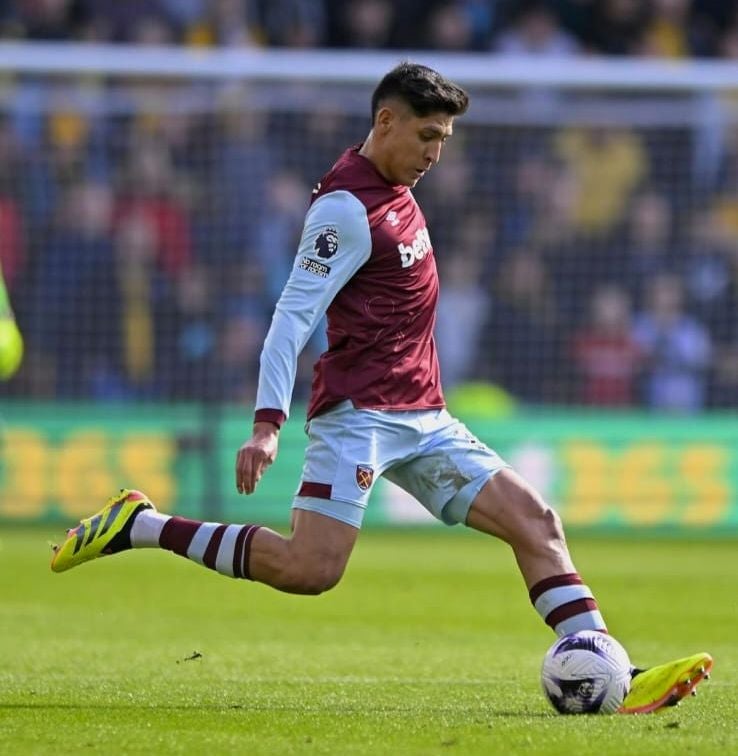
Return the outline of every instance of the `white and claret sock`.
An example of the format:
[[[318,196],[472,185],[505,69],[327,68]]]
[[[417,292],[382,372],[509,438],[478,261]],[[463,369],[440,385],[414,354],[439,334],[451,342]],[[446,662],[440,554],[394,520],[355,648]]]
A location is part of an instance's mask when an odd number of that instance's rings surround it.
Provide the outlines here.
[[[249,556],[252,538],[260,526],[248,524],[242,525],[229,525],[191,520],[181,517],[164,515],[156,511],[144,510],[137,515],[131,527],[130,537],[131,545],[135,548],[148,547],[159,547],[173,552],[229,577],[250,579],[249,566]]]
[[[529,592],[531,602],[544,621],[560,636],[586,629],[608,632],[591,590],[582,581],[578,573],[567,573],[561,575],[549,577],[533,585]]]

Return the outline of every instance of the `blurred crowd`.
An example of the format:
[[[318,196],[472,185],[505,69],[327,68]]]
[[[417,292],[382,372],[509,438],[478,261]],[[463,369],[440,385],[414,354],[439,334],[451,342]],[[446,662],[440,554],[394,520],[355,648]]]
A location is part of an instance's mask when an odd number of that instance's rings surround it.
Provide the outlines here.
[[[345,147],[366,134],[366,115],[245,109],[247,91],[228,92],[214,111],[83,115],[75,112],[7,113],[0,119],[0,258],[28,348],[22,372],[2,391],[34,398],[210,400],[253,400],[260,350],[273,307],[290,272],[312,186]],[[457,130],[441,161],[414,190],[428,218],[442,280],[437,339],[446,387],[479,381],[497,385],[522,402],[653,408],[683,412],[738,404],[738,127],[734,127],[712,172],[696,170],[693,133],[685,127],[625,128],[610,126],[499,126],[471,123]],[[306,398],[313,363],[325,345],[319,333],[307,347],[298,372],[296,398]]]
[[[738,391],[738,129],[724,151],[717,174],[705,181],[690,156],[695,136],[679,129],[569,128],[495,131],[479,144],[497,143],[494,161],[486,165],[481,155],[454,167],[454,158],[437,166],[435,177],[443,201],[430,197],[432,224],[451,209],[464,219],[450,239],[443,239],[438,260],[445,276],[438,330],[439,350],[447,383],[475,380],[491,381],[524,402],[648,408],[674,412],[693,412],[708,407],[736,407]],[[462,188],[481,164],[477,194],[463,197]],[[495,183],[484,193],[483,180]],[[476,198],[487,208],[474,208]]]
[[[554,56],[583,54],[723,57],[732,58],[738,55],[738,4],[733,0],[124,0],[1,0],[0,5],[0,37],[33,40],[116,42],[202,46],[259,46],[492,51],[501,54],[530,54]]]
[[[80,86],[99,105],[78,109],[68,91],[29,78],[6,83],[0,108],[0,260],[28,349],[17,378],[0,388],[4,394],[41,399],[251,401],[254,396],[259,354],[275,302],[291,268],[311,188],[345,147],[361,140],[368,130],[367,114],[341,107],[342,93],[301,91],[303,106],[266,98],[256,84],[223,86],[204,107],[180,107],[194,85],[153,83],[140,97],[121,87],[111,99],[106,89],[86,79]],[[415,189],[426,215],[442,279],[437,338],[445,385],[450,389],[473,382],[496,385],[522,403],[651,408],[678,413],[738,406],[738,124],[721,122],[719,139],[706,139],[678,118],[672,125],[584,125],[559,116],[549,122],[487,123],[480,116],[458,128],[440,163]],[[628,0],[513,3],[473,0],[423,3],[362,0],[339,3],[323,0],[129,2],[31,0],[0,4],[4,34],[23,38],[221,44],[450,47],[562,55],[583,52],[729,55],[733,3]],[[318,332],[300,358],[295,399],[305,399],[310,389],[311,367],[326,344]],[[422,31],[407,22],[402,14],[424,20]],[[476,103],[489,93],[471,92]]]

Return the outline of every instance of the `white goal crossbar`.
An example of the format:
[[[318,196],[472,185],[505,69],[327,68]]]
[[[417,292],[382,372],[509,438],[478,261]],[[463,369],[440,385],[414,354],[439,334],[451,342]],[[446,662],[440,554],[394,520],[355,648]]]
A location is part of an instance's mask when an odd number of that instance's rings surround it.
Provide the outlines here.
[[[502,87],[560,87],[568,89],[624,90],[673,92],[738,90],[738,65],[725,61],[686,60],[672,61],[646,59],[501,57],[487,54],[457,54],[426,51],[350,51],[262,49],[247,50],[150,47],[105,44],[2,42],[0,46],[0,72],[53,75],[93,74],[208,79],[249,79],[265,81],[317,81],[371,83],[400,60],[412,59],[443,71],[444,75],[466,85]]]

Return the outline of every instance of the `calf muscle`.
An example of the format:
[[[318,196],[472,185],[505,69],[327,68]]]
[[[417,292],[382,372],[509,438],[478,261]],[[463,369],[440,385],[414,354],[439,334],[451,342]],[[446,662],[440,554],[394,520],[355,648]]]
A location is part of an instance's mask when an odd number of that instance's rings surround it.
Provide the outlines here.
[[[254,537],[250,557],[250,574],[253,579],[285,592],[309,595],[319,594],[335,586],[342,576],[358,535],[356,528],[321,514],[302,510],[294,510],[292,535],[285,537],[267,528],[261,528]]]

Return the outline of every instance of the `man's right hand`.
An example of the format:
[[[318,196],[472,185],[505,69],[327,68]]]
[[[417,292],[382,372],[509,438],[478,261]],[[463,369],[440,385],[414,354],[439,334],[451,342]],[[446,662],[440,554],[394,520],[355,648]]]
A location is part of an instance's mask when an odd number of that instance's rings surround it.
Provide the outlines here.
[[[252,494],[264,472],[274,461],[277,455],[279,428],[271,422],[255,422],[252,437],[241,446],[237,454],[236,469],[236,486],[239,493]]]

